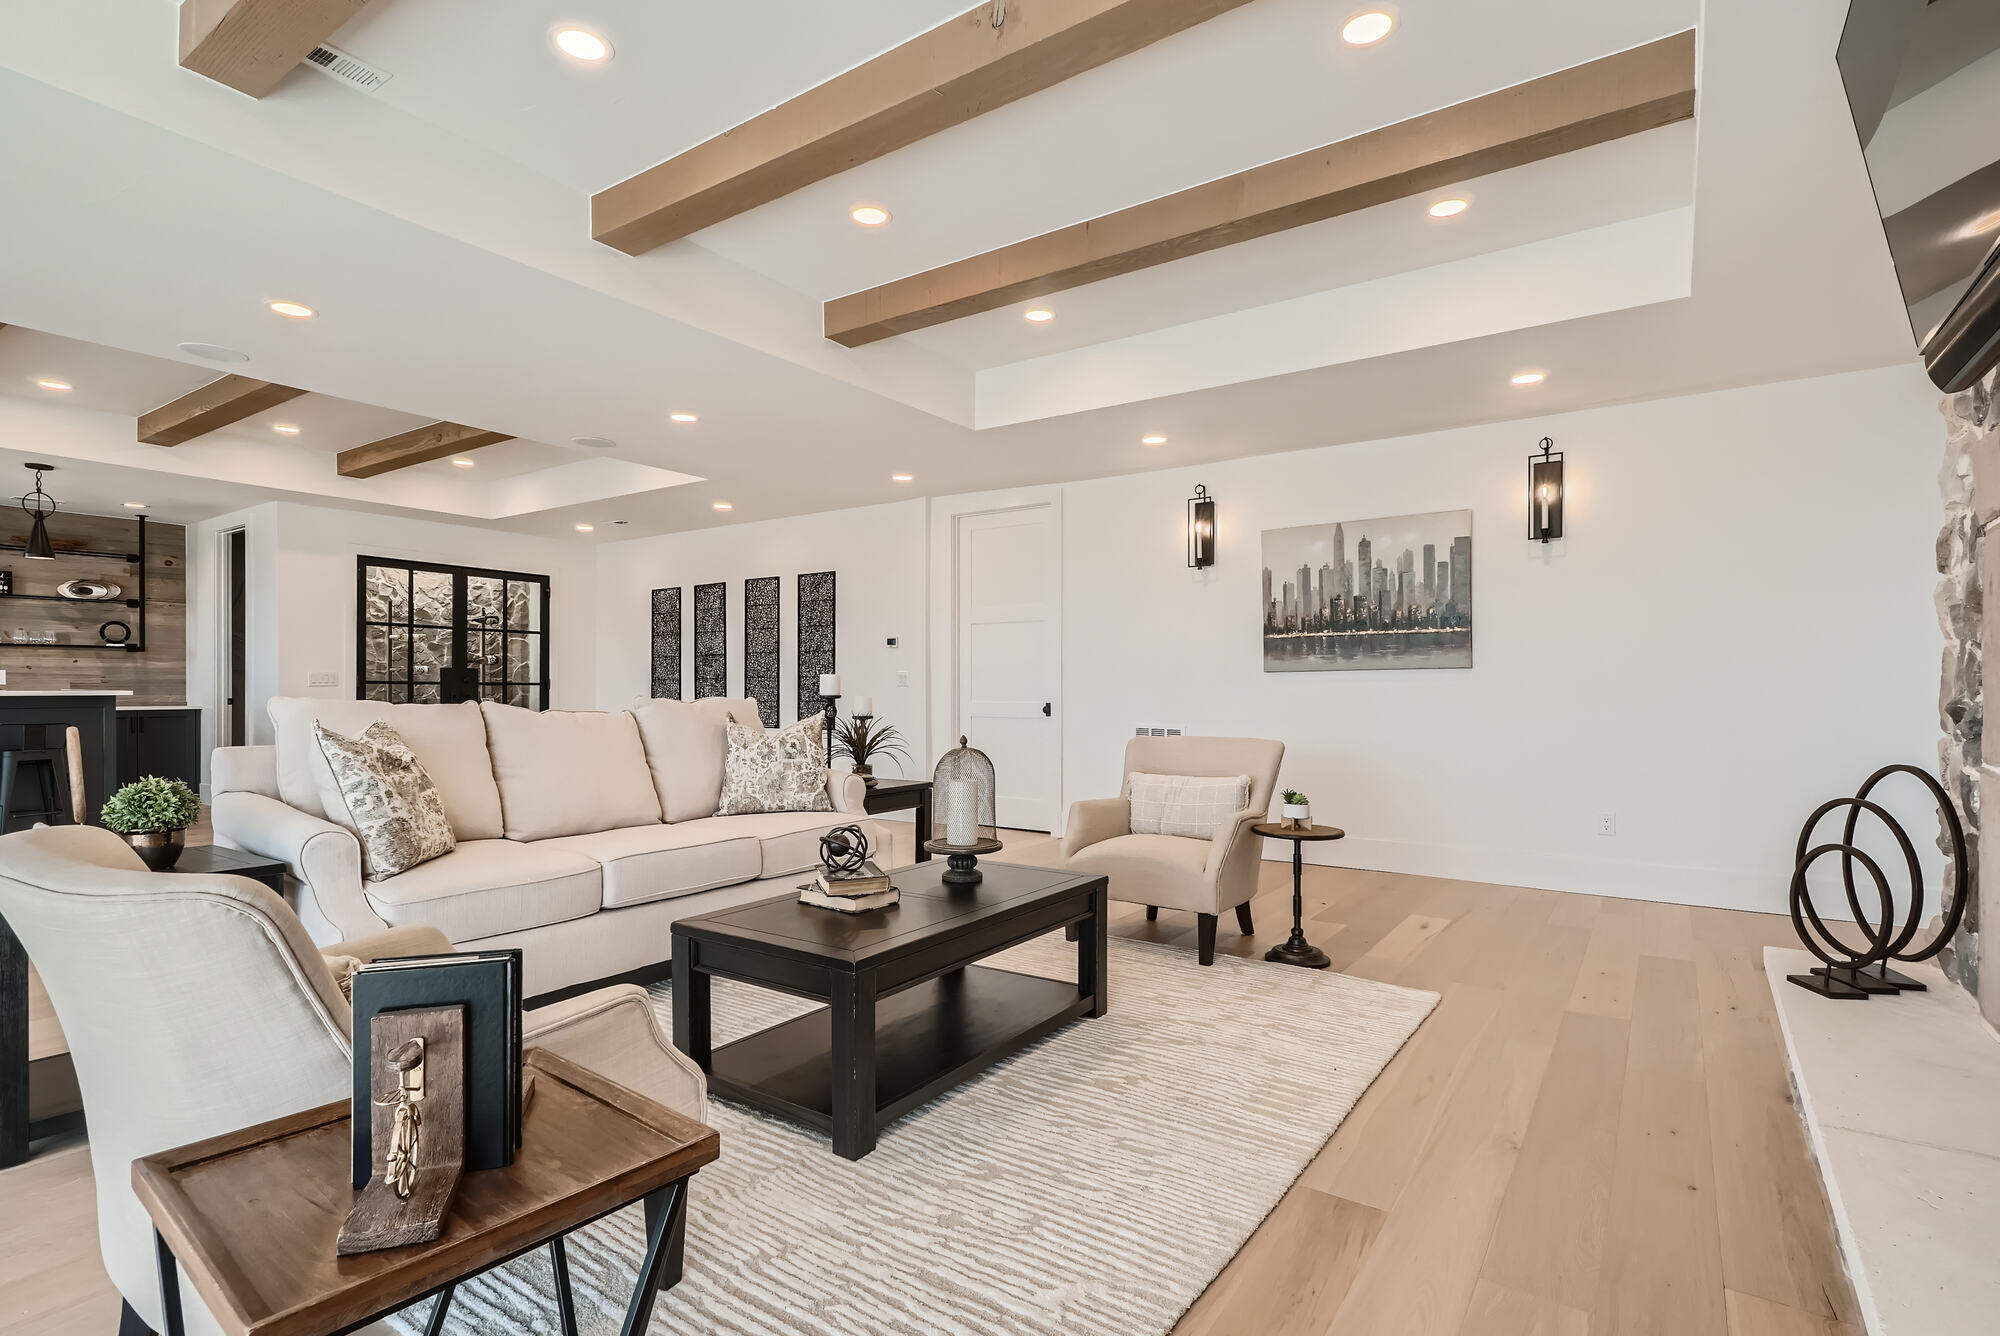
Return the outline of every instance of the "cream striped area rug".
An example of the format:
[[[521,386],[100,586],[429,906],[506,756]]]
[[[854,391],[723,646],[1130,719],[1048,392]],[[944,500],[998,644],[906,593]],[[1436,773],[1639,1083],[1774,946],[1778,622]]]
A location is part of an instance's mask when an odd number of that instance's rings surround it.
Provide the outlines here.
[[[1223,955],[1203,970],[1189,949],[1111,939],[1109,1015],[1077,1022],[891,1125],[872,1154],[853,1164],[833,1156],[827,1138],[716,1100],[707,1120],[721,1131],[722,1157],[693,1180],[684,1281],[659,1299],[651,1336],[766,1336],[771,1333],[855,1336],[1154,1336],[1168,1331],[1260,1223],[1435,1004],[1436,994]],[[616,1332],[643,1248],[642,1217],[636,1206],[570,1238],[567,1246],[581,1331]],[[558,1331],[545,1249],[459,1289],[447,1329],[455,1334]],[[779,994],[718,981],[713,998],[718,1044],[808,1009]],[[989,962],[1044,977],[1074,978],[1075,949],[1057,932]],[[397,1320],[407,1330],[420,1330],[427,1304]],[[653,996],[664,1021],[671,1003],[664,985]]]

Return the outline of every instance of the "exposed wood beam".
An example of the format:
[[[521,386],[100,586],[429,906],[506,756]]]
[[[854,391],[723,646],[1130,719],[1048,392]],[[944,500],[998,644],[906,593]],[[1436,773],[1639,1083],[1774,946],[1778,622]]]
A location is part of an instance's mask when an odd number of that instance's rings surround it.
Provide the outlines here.
[[[169,447],[178,445],[303,395],[307,391],[235,375],[226,375],[138,418],[137,438],[140,442]]]
[[[466,452],[511,439],[508,435],[452,423],[440,422],[340,452],[337,458],[337,472],[342,477],[367,478],[414,465]]]
[[[1117,212],[827,302],[823,309],[825,337],[853,347],[1325,219],[1690,118],[1695,112],[1695,43],[1693,30]]]
[[[596,194],[592,199],[593,239],[635,256],[1052,86],[1242,5],[1250,0],[1003,0],[1003,26],[994,28],[991,0],[696,147]]]
[[[182,0],[179,11],[179,65],[257,99],[266,94],[320,42],[328,39],[369,0]]]

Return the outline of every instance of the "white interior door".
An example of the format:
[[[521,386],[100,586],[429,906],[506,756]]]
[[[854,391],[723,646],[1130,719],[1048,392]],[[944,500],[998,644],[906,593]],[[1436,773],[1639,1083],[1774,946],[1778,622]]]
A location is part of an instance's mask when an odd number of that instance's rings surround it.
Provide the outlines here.
[[[956,562],[957,609],[956,694],[958,731],[989,757],[995,769],[997,818],[1001,826],[1040,831],[1053,830],[1061,807],[1059,535],[1051,506],[1042,505],[959,517]]]

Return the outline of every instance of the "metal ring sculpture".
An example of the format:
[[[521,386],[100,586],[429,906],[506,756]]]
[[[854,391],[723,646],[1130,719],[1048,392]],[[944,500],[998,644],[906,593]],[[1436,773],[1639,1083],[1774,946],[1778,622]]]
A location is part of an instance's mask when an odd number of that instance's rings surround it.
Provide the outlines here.
[[[829,872],[843,874],[859,873],[867,859],[870,848],[869,840],[860,825],[850,824],[832,828],[822,836],[819,845],[821,863]]]
[[[1964,830],[1945,788],[1928,772],[1907,764],[1884,766],[1869,777],[1853,797],[1830,800],[1816,808],[1799,833],[1789,897],[1790,917],[1803,944],[1832,971],[1849,980],[1858,971],[1890,961],[1921,962],[1938,954],[1956,933],[1965,912],[1969,885]],[[1912,774],[1924,784],[1935,802],[1951,846],[1951,892],[1935,938],[1918,948],[1911,948],[1923,924],[1927,890],[1915,848],[1905,829],[1888,811],[1868,797],[1884,779],[1897,774]],[[1827,854],[1840,855],[1842,885],[1850,912],[1868,940],[1865,950],[1849,946],[1834,935],[1815,908],[1806,877],[1812,865]],[[1905,861],[1909,879],[1908,910],[1899,930],[1895,917],[1894,897],[1881,865],[1853,842],[1863,812],[1878,818],[1896,841]],[[1847,810],[1839,843],[1810,844],[1820,819],[1838,809]],[[1865,911],[1853,877],[1856,862],[1867,872],[1876,890],[1875,913]],[[1921,987],[1912,980],[1902,986]]]

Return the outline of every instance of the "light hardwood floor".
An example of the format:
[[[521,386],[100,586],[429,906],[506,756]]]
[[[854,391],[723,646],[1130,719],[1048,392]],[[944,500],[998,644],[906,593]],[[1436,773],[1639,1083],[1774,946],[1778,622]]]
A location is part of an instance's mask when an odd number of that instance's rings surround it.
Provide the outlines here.
[[[1762,947],[1793,940],[1784,918],[1388,874],[1307,868],[1307,933],[1344,972],[1440,992],[1441,1004],[1285,1197],[1175,1329],[1186,1336],[1859,1336],[1855,1303],[1834,1250],[1830,1217],[1793,1108],[1762,961]],[[10,1336],[111,1332],[119,1306],[97,1260],[88,1159],[75,1144],[0,1174],[0,1329]],[[1252,956],[1283,938],[1289,923],[1289,865],[1264,864],[1253,938],[1235,934],[1226,916],[1217,949]],[[1187,946],[1190,989],[1200,987],[1192,916],[1164,912],[1150,925],[1138,906],[1115,906],[1114,933]],[[1005,859],[1052,864],[1054,840],[1010,832]],[[1217,1017],[1217,1024],[1255,1025],[1256,1017]]]

